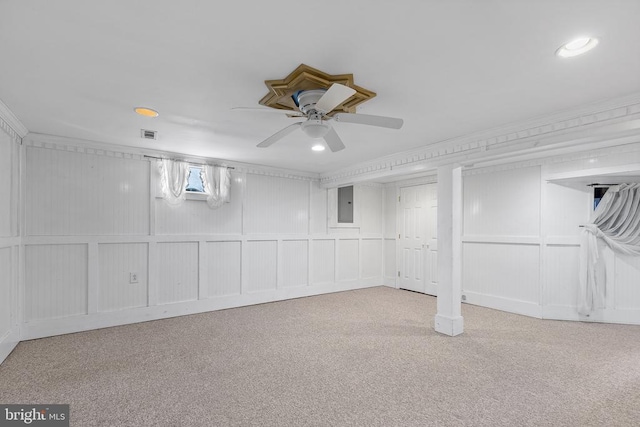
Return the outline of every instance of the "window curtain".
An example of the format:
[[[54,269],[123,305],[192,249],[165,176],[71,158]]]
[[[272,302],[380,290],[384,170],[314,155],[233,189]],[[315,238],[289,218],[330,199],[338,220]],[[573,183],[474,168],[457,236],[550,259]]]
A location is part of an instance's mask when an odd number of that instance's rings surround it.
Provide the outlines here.
[[[166,202],[172,205],[179,205],[185,200],[186,196],[185,188],[186,189],[189,173],[189,163],[182,161],[178,161],[166,159],[159,160],[159,164],[161,175],[161,188],[163,197]]]
[[[581,269],[578,308],[579,313],[583,315],[589,315],[595,307],[603,306],[604,301],[605,287],[602,279],[604,266],[600,258],[598,246],[598,238],[614,251],[621,254],[636,256],[640,256],[640,183],[622,184],[609,188],[593,213],[589,224],[584,225],[581,247],[580,262]]]
[[[207,200],[208,205],[213,209],[215,209],[230,201],[230,194],[231,178],[230,171],[227,167],[206,165],[202,167],[201,176],[205,191],[208,195]]]

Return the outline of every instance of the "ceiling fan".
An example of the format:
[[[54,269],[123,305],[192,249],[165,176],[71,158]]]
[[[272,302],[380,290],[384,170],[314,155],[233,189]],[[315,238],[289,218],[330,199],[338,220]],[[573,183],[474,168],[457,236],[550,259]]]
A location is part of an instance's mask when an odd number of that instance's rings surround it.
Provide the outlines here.
[[[331,152],[338,152],[346,147],[329,122],[330,121],[361,124],[396,129],[401,129],[404,120],[397,118],[339,112],[329,116],[332,111],[352,96],[357,91],[342,84],[335,83],[328,89],[301,90],[293,93],[292,98],[300,112],[286,113],[291,117],[306,117],[306,121],[298,122],[288,126],[274,134],[257,145],[262,148],[268,147],[296,130],[300,129],[311,138],[324,138]],[[260,109],[260,111],[274,111],[272,110]]]

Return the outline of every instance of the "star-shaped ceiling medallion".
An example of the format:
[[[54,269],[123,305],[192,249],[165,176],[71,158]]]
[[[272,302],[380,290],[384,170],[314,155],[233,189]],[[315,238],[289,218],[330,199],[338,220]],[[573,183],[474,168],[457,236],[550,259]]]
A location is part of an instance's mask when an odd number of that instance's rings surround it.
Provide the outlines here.
[[[293,94],[300,90],[329,89],[332,84],[337,83],[342,84],[356,90],[356,93],[332,111],[330,115],[337,112],[355,113],[358,105],[376,96],[377,94],[354,84],[353,74],[331,75],[318,70],[304,64],[300,64],[295,70],[282,80],[266,80],[265,84],[269,88],[270,92],[261,99],[258,103],[272,108],[284,110],[299,111],[292,98]]]

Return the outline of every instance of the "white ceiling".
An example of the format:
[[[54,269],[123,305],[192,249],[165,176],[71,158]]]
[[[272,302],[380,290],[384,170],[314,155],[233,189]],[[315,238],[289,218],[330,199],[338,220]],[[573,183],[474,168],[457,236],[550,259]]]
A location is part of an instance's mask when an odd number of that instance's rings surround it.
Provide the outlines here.
[[[34,1],[30,0],[0,0],[0,98],[31,132],[42,133],[320,173],[470,133],[640,91],[640,0],[486,1],[407,0],[395,2],[364,0],[305,2],[298,0],[216,2],[201,0],[113,0],[93,3],[83,0]],[[406,123],[400,131],[342,123],[333,124],[348,148],[338,153],[310,151],[311,140],[298,131],[265,150],[254,146],[294,120],[276,115],[230,111],[235,106],[253,107],[268,91],[263,80],[284,78],[302,62],[331,74],[354,73],[355,83],[377,93],[377,97],[358,108],[360,113],[401,117]],[[584,56],[564,60],[553,55],[560,44],[585,33],[600,38],[600,46]],[[157,119],[139,117],[131,110],[136,106],[149,106],[161,112]],[[159,130],[159,141],[141,140],[140,128]]]

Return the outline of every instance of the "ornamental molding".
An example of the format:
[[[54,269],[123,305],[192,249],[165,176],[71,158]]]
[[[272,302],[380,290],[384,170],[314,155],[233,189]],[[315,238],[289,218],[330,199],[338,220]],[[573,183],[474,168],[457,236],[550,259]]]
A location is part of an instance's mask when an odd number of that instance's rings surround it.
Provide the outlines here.
[[[235,166],[237,172],[244,172],[242,173],[274,177],[297,180],[310,181],[318,182],[320,177],[316,174],[306,174],[303,172],[289,171],[285,169],[271,168],[266,166],[250,165],[236,165]]]
[[[6,133],[12,140],[18,143],[20,143],[21,139],[20,137],[13,129],[9,124],[0,117],[0,129]]]
[[[79,140],[75,141],[66,138],[40,134],[28,134],[24,141],[25,147],[46,149],[84,154],[136,160],[145,160],[144,154],[136,153],[129,151],[114,150],[113,147],[106,149],[99,145],[92,145],[91,143],[83,144],[78,144]]]
[[[0,127],[12,137],[22,139],[28,134],[28,130],[6,105],[0,99]]]
[[[269,93],[264,96],[258,103],[275,109],[287,110],[295,112],[300,111],[291,96],[300,90],[328,89],[335,83],[342,84],[355,90],[354,94],[342,103],[334,108],[328,115],[331,116],[337,112],[356,113],[356,107],[376,96],[376,93],[355,84],[353,74],[348,74],[332,75],[311,67],[305,64],[301,64],[285,78],[278,80],[266,80],[265,85],[269,88]]]
[[[223,159],[218,159],[192,156],[176,153],[157,150],[139,149],[119,145],[99,143],[99,142],[42,134],[29,133],[23,141],[26,147],[56,150],[108,157],[144,161],[154,160],[144,156],[177,158],[187,161],[206,163],[216,163],[235,168],[233,172],[309,181],[319,181],[319,175],[315,174],[238,162],[230,162]]]
[[[564,155],[553,156],[534,160],[513,162],[509,163],[492,166],[488,166],[469,169],[463,171],[463,176],[479,175],[498,172],[534,167],[546,167],[566,163],[597,158],[601,159],[607,157],[623,154],[640,156],[640,138],[638,143],[619,146],[595,149]]]
[[[574,152],[581,151],[581,143],[587,140],[597,140],[603,142],[622,134],[627,136],[640,135],[640,93],[625,97],[589,105],[541,118],[513,124],[444,141],[361,163],[330,173],[322,174],[320,178],[322,187],[330,187],[346,183],[412,173],[422,170],[426,173],[442,164],[453,163],[471,164],[475,161],[485,161],[501,156],[507,160],[509,155],[544,153],[560,146],[571,146]]]

